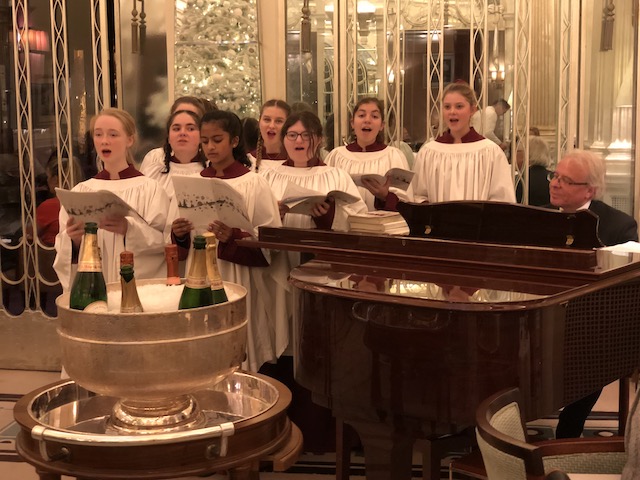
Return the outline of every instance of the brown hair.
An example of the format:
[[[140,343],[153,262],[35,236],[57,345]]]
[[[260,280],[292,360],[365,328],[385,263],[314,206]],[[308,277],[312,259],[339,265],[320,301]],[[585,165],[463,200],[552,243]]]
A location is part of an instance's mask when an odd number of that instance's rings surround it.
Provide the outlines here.
[[[311,152],[310,159],[318,157],[320,149],[322,145],[323,131],[323,127],[321,121],[315,113],[306,111],[301,111],[303,112],[294,113],[289,116],[282,127],[281,136],[283,142],[287,132],[296,122],[301,122],[307,132],[316,138],[315,143],[310,141],[309,149],[314,148]]]
[[[169,143],[169,132],[176,117],[181,114],[187,114],[192,117],[198,129],[200,128],[200,117],[195,113],[189,110],[177,110],[170,115],[167,121],[166,128],[166,136],[165,143],[163,147],[165,168],[160,172],[164,174],[169,173],[171,164],[172,153],[173,149]],[[206,158],[202,151],[201,147],[199,146],[197,154],[197,158],[204,168],[206,167]]]
[[[351,118],[352,122],[358,110],[362,105],[369,104],[375,104],[380,112],[382,121],[384,127],[385,120],[385,116],[384,105],[382,101],[376,97],[364,97],[357,102],[354,107],[352,113]],[[375,139],[379,143],[384,143],[384,131],[382,128]],[[354,140],[355,138],[355,134],[353,134]]]
[[[102,116],[110,116],[119,120],[123,127],[124,131],[127,136],[133,137],[134,141],[131,147],[127,149],[127,163],[130,165],[135,165],[135,160],[131,151],[137,140],[137,131],[134,118],[129,113],[124,110],[116,108],[105,108],[96,115],[91,118],[90,127],[91,136],[93,137],[96,120]]]
[[[461,95],[468,101],[472,108],[476,108],[478,102],[475,93],[468,83],[460,81],[448,84],[444,89],[442,95],[442,102],[448,93],[457,93]]]
[[[291,116],[292,111],[291,106],[283,100],[277,99],[270,99],[261,106],[259,119],[261,119],[265,109],[271,107],[275,107],[279,108],[285,112],[287,117]],[[260,131],[258,137],[256,148],[256,156],[255,171],[258,172],[262,159],[262,153],[263,141]]]
[[[207,110],[201,99],[193,96],[183,96],[176,99],[173,103],[170,109],[171,114],[175,113],[178,108],[181,104],[188,104],[193,106],[197,109],[199,113],[198,117],[202,117]]]

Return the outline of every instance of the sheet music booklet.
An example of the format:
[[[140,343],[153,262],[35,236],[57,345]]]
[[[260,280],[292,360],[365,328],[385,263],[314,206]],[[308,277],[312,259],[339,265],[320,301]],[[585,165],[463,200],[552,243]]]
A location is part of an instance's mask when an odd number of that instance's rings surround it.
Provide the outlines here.
[[[73,191],[56,187],[55,189],[57,197],[68,215],[84,222],[94,222],[99,223],[102,218],[108,215],[118,215],[135,217],[147,223],[145,219],[132,207],[114,193],[108,190],[90,191]]]
[[[208,230],[208,225],[217,219],[232,228],[238,228],[253,235],[254,230],[246,209],[246,205],[243,196],[223,179],[192,176],[173,175],[172,179],[175,191],[180,216],[189,219],[194,225],[195,233],[199,234]]]
[[[285,190],[281,203],[286,204],[289,208],[290,213],[310,215],[313,209],[316,204],[325,201],[329,198],[335,199],[336,203],[341,202],[348,204],[357,202],[360,198],[343,191],[338,190],[334,190],[326,194],[299,186],[293,183],[289,182]]]
[[[387,177],[391,178],[390,186],[406,191],[408,188],[415,174],[414,172],[400,168],[393,168],[388,170],[385,175],[373,174],[352,174],[351,177],[356,185],[362,187],[362,179],[372,179],[377,181],[382,184],[386,183]]]

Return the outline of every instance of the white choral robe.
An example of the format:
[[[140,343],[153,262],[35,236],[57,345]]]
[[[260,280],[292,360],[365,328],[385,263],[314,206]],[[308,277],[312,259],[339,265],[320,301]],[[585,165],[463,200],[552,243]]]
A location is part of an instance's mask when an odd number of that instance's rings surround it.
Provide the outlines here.
[[[92,191],[107,190],[114,193],[134,209],[145,221],[133,216],[127,216],[128,228],[125,236],[98,228],[98,243],[101,253],[103,274],[107,283],[119,281],[119,255],[125,249],[134,252],[136,278],[144,279],[167,277],[164,255],[164,233],[170,202],[164,190],[156,181],[143,176],[114,180],[89,179],[76,185],[72,191]],[[66,232],[66,226],[68,218],[67,212],[61,207],[59,217],[61,228],[55,243],[57,254],[53,265],[65,292],[70,288],[77,266],[72,264],[72,242]]]
[[[271,187],[276,198],[280,201],[286,189],[289,182],[299,185],[305,188],[324,193],[334,190],[341,190],[358,197],[359,193],[357,188],[350,176],[345,172],[334,167],[322,166],[303,168],[282,165],[277,167],[259,171]],[[289,320],[293,305],[292,291],[288,279],[291,269],[297,267],[300,263],[300,256],[299,252],[280,251],[275,254],[269,268],[264,272],[268,279],[274,286],[278,286],[276,300],[277,304],[285,306],[287,319],[287,332],[290,332]],[[360,200],[354,204],[346,205],[336,204],[334,219],[332,229],[347,231],[348,226],[347,218],[349,214],[366,212],[367,208],[364,201]],[[316,226],[311,216],[307,215],[287,213],[284,218],[283,225],[287,227],[315,229]],[[285,353],[291,354],[290,350]]]
[[[167,222],[164,234],[166,243],[171,243],[171,231],[172,221],[180,216],[175,193],[172,178],[177,175],[184,176],[200,176],[200,173],[204,168],[201,162],[191,162],[186,164],[178,163],[171,163],[169,172],[162,173],[165,168],[165,151],[161,148],[157,148],[148,152],[145,156],[139,169],[144,175],[157,181],[165,190],[170,200],[170,205]],[[185,277],[186,262],[180,260],[179,265],[180,277]]]
[[[360,196],[358,189],[348,173],[341,169],[325,165],[312,167],[300,168],[283,165],[260,172],[270,186],[277,200],[281,200],[289,182],[324,194],[334,190],[344,191],[359,198]],[[348,231],[348,216],[352,214],[366,212],[368,207],[360,200],[355,203],[346,205],[336,204],[335,214],[331,229],[341,231]],[[313,229],[317,228],[311,216],[307,215],[287,213],[284,218],[283,225],[289,227]]]
[[[345,145],[334,149],[330,152],[324,162],[328,165],[339,168],[350,174],[375,174],[384,175],[392,168],[401,168],[406,170],[410,169],[409,165],[405,156],[398,148],[388,146],[382,150],[370,152],[350,152]],[[365,187],[357,187],[361,196],[365,202],[369,211],[375,210],[374,204],[375,198]],[[392,187],[390,191],[403,198],[404,192]]]
[[[165,151],[161,148],[157,148],[148,152],[141,163],[139,171],[146,176],[155,180],[163,187],[171,199],[175,199],[175,191],[171,179],[173,175],[194,176],[198,176],[204,168],[201,162],[177,163],[171,162],[169,172],[162,173],[165,168]]]
[[[218,258],[218,266],[223,280],[239,284],[247,288],[247,313],[249,318],[247,348],[247,359],[243,365],[244,369],[255,372],[266,362],[274,361],[282,354],[289,342],[288,312],[285,303],[285,293],[280,286],[269,280],[268,267],[252,267],[241,265]],[[245,201],[248,215],[254,229],[252,236],[257,238],[260,226],[277,227],[281,226],[278,204],[265,180],[255,172],[249,172],[241,176],[224,180],[241,194]],[[267,262],[271,260],[270,250],[262,249]]]
[[[283,164],[286,160],[282,159],[274,160],[263,157],[261,161],[260,166],[258,173],[268,169],[277,167]],[[255,172],[256,158],[250,153],[248,153],[247,156],[251,163],[250,169]]]
[[[501,148],[490,140],[484,139],[474,142],[453,144],[430,141],[421,148],[416,157],[414,168],[415,176],[409,189],[409,193],[414,202],[420,203],[425,201],[436,202],[463,200],[497,201],[515,203],[515,191],[511,168]]]

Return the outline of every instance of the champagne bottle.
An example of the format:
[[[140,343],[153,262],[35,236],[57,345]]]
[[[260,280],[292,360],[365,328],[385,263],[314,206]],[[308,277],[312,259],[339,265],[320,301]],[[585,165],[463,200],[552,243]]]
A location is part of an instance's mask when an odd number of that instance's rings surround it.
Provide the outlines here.
[[[205,238],[201,235],[196,235],[193,244],[194,250],[189,267],[186,282],[179,303],[179,309],[188,309],[211,305],[213,304],[212,294],[210,284],[207,277],[207,272],[205,248],[206,244]]]
[[[228,300],[222,279],[217,264],[217,239],[214,233],[210,232],[203,233],[206,241],[206,255],[207,275],[210,283],[214,305],[215,304],[227,302]]]
[[[166,244],[165,247],[165,258],[167,266],[167,272],[166,285],[180,285],[181,282],[179,272],[178,248],[176,244]]]
[[[143,308],[138,295],[134,274],[133,266],[129,264],[125,264],[120,267],[121,281],[121,302],[120,313],[130,313],[143,312]]]
[[[93,222],[87,222],[85,225],[85,233],[80,248],[78,267],[76,275],[70,293],[70,308],[90,312],[107,312],[107,297],[106,286],[103,274],[99,249],[97,242],[97,224]]]

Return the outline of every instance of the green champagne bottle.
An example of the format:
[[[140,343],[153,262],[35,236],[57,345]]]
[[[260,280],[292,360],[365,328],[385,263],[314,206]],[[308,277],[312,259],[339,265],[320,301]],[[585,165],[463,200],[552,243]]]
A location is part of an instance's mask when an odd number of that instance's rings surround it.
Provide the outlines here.
[[[206,241],[202,235],[196,235],[193,244],[194,249],[185,284],[179,303],[179,309],[185,309],[196,308],[213,304],[212,294],[210,284],[207,277],[206,255],[205,251]]]
[[[134,274],[133,264],[121,264],[120,272],[121,276],[121,302],[120,313],[132,313],[143,312],[143,308],[138,295]]]
[[[207,232],[203,234],[206,240],[206,257],[207,273],[211,288],[214,304],[222,303],[228,301],[228,299],[218,267],[217,262],[217,239],[214,233],[210,232]]]
[[[90,312],[107,312],[107,297],[106,286],[103,274],[99,249],[97,242],[97,224],[93,222],[87,222],[85,225],[85,233],[80,248],[78,267],[76,275],[71,289],[70,298],[70,308]]]

